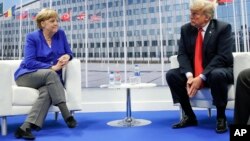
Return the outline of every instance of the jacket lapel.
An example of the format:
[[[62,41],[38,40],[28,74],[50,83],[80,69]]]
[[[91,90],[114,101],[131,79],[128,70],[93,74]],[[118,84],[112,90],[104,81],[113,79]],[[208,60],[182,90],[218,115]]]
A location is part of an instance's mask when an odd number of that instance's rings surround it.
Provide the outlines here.
[[[192,34],[188,36],[190,36],[190,41],[191,45],[193,48],[192,47],[193,55],[195,50],[195,45],[198,31],[197,28],[196,28],[193,26],[192,25],[190,30],[192,31],[190,33]]]
[[[203,46],[203,54],[205,52],[208,42],[214,33],[214,29],[215,29],[213,20],[212,19],[207,29],[204,37]]]

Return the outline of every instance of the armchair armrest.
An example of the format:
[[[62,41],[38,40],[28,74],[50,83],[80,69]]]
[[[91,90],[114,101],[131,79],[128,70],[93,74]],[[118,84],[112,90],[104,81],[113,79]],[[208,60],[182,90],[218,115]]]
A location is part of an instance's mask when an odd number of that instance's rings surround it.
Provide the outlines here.
[[[69,105],[69,109],[72,110],[81,110],[81,63],[79,59],[72,59],[68,64],[64,70],[64,75],[65,75],[64,79],[65,84],[65,88],[67,92],[67,96]]]
[[[13,74],[10,72],[12,72],[11,67],[8,62],[4,61],[0,61],[0,91],[1,89],[0,96],[0,115],[2,116],[6,115],[10,115],[11,114],[11,110],[12,104],[11,105],[12,99],[12,82]]]

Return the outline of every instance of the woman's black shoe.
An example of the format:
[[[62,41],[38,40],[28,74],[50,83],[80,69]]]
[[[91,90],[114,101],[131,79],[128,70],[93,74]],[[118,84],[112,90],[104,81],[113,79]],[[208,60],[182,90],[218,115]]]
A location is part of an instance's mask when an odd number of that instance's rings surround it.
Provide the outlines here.
[[[35,138],[35,136],[31,133],[31,129],[30,128],[26,128],[26,131],[22,130],[20,127],[16,130],[15,135],[15,137],[18,138],[22,138],[28,140],[34,140]]]
[[[41,129],[42,128],[36,125],[31,123],[31,129],[35,130],[36,131],[40,131]]]
[[[75,117],[71,116],[66,119],[66,123],[69,128],[75,128],[77,125],[77,121],[73,118]]]

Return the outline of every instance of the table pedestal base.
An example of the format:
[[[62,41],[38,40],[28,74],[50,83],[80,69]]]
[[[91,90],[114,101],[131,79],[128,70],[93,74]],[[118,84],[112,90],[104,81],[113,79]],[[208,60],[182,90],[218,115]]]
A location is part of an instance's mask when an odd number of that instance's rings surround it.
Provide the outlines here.
[[[151,123],[151,121],[143,119],[142,119],[126,118],[124,119],[111,121],[107,123],[107,125],[117,127],[132,127],[139,126],[143,126],[147,125]]]

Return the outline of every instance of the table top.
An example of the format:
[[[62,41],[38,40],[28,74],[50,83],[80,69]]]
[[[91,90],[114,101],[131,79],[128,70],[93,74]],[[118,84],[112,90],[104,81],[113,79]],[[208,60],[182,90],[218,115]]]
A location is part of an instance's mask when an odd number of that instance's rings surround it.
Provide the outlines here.
[[[145,88],[156,87],[156,84],[154,83],[140,83],[136,84],[128,83],[123,83],[119,85],[111,85],[105,84],[100,86],[100,88],[115,88],[113,89],[117,88],[115,89],[120,88]]]

